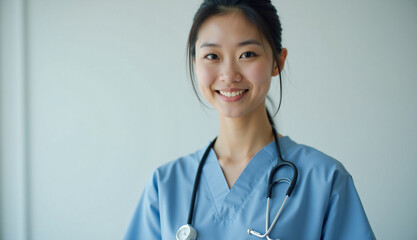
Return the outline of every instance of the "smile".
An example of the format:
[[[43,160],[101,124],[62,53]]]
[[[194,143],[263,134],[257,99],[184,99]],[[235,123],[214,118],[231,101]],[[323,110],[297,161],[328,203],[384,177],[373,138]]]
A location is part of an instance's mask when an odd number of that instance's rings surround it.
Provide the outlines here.
[[[247,91],[247,90],[230,91],[224,91],[218,90],[217,92],[221,94],[223,96],[229,97],[233,97],[241,95]]]
[[[222,90],[217,90],[215,91],[222,100],[228,102],[236,102],[241,100],[246,94],[249,90],[249,89],[227,89]]]

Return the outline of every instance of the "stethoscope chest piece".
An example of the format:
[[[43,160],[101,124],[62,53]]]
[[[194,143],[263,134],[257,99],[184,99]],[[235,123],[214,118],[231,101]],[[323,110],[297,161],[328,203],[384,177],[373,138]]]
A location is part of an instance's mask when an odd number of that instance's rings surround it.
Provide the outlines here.
[[[182,226],[181,226],[177,232],[176,236],[176,240],[196,240],[197,238],[197,232],[191,225],[187,224]]]

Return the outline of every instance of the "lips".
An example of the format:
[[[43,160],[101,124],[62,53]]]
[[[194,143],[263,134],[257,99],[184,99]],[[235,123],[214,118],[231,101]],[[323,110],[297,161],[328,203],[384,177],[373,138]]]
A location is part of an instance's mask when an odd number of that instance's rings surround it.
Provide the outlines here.
[[[228,102],[232,102],[240,100],[249,90],[247,89],[224,89],[222,90],[216,90],[216,93],[224,100]]]

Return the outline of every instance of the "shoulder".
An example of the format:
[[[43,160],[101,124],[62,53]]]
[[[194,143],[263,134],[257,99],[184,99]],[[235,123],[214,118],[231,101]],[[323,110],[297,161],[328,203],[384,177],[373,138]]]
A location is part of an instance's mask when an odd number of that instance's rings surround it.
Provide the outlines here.
[[[306,145],[297,143],[288,137],[284,137],[283,141],[284,148],[283,150],[284,154],[284,158],[294,163],[304,176],[313,176],[317,179],[320,179],[327,182],[331,181],[335,178],[347,179],[351,177],[349,173],[341,162],[317,149]]]
[[[167,182],[175,182],[180,180],[184,180],[184,178],[194,178],[194,176],[201,158],[207,146],[204,147],[190,154],[183,156],[171,161],[164,164],[155,169],[153,176],[154,181],[156,181],[160,184]]]
[[[283,157],[295,164],[298,170],[298,176],[297,185],[295,190],[302,199],[310,199],[310,204],[315,205],[311,208],[319,209],[323,208],[323,215],[327,212],[334,199],[358,199],[358,196],[354,186],[353,179],[342,163],[321,151],[309,146],[297,143],[288,138],[287,146],[283,148],[284,155]]]

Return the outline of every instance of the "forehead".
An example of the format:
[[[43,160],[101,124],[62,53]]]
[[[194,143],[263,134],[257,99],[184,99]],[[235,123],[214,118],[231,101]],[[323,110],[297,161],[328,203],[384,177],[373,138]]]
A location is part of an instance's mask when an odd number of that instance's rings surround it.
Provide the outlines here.
[[[232,11],[232,12],[219,15],[212,16],[205,20],[199,29],[197,39],[197,43],[205,41],[216,42],[222,42],[226,40],[233,41],[240,41],[248,39],[252,39],[259,40],[259,42],[263,42],[263,38],[260,32],[253,23],[250,22],[241,12],[237,11]]]

